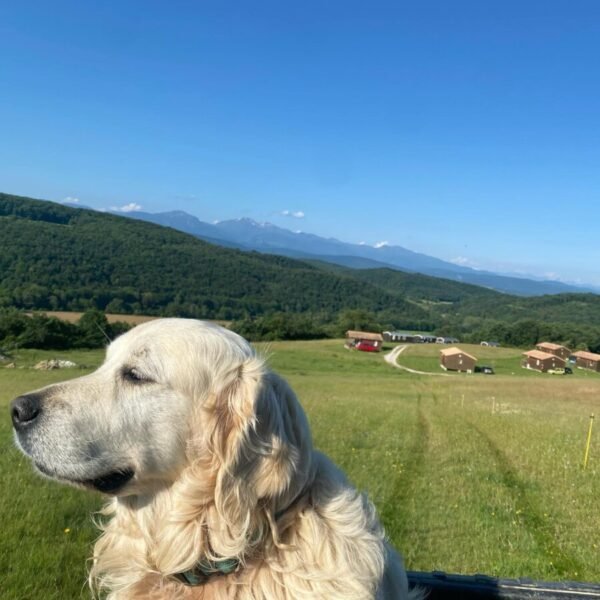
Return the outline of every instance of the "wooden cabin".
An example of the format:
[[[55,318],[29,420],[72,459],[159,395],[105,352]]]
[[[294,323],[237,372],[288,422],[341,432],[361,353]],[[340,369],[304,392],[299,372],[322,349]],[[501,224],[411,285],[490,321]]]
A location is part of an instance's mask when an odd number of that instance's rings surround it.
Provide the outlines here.
[[[457,347],[440,350],[440,367],[445,370],[470,373],[474,372],[476,361],[477,363],[477,358],[463,351]]]
[[[361,342],[367,343],[379,352],[383,343],[383,336],[379,333],[347,330],[346,335],[346,340],[345,345],[349,348],[354,348]]]
[[[536,349],[537,350],[531,350],[523,353],[524,359],[522,363],[522,368],[537,370],[544,373],[550,369],[560,368],[564,368],[566,363],[565,359],[550,353],[541,351]]]
[[[584,351],[578,351],[572,354],[576,359],[576,363],[575,363],[578,368],[587,369],[598,372],[600,372],[600,354]]]
[[[541,342],[536,345],[536,349],[543,352],[557,356],[563,359],[563,360],[567,360],[571,354],[571,350],[566,347],[559,344],[548,342]]]

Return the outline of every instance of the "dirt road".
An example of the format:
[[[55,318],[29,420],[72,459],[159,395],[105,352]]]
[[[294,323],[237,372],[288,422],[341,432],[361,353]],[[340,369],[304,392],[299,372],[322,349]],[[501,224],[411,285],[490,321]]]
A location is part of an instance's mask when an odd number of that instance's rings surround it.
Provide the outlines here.
[[[452,375],[444,373],[438,373],[426,372],[413,369],[401,365],[396,362],[400,354],[408,347],[405,345],[395,347],[391,352],[384,355],[384,360],[391,365],[402,370],[412,373],[417,374],[432,376],[441,376],[448,377]]]

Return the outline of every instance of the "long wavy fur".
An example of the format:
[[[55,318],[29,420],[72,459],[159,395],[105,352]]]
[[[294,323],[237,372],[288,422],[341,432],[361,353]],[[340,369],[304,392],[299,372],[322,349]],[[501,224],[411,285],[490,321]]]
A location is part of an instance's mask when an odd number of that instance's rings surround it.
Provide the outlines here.
[[[98,595],[113,600],[157,599],[223,600],[285,600],[407,598],[406,579],[400,558],[385,544],[383,532],[372,505],[347,483],[343,475],[326,457],[314,451],[306,418],[295,396],[285,381],[267,370],[260,359],[253,356],[222,371],[218,383],[202,393],[188,428],[172,435],[186,435],[187,465],[171,486],[160,486],[146,495],[115,498],[102,510],[102,533],[95,545],[89,583]],[[234,574],[213,576],[206,584],[195,587],[184,586],[170,576],[191,569],[201,559],[219,560],[223,558],[237,558],[240,566]]]

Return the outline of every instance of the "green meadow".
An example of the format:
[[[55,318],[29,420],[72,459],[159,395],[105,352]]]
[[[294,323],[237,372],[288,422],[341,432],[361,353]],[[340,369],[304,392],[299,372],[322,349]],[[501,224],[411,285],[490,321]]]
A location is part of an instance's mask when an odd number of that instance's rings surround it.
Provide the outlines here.
[[[590,414],[600,412],[600,375],[576,370],[573,376],[550,376],[520,369],[520,349],[463,347],[478,357],[480,363],[495,366],[496,376],[456,374],[446,377],[411,374],[386,364],[381,355],[345,350],[342,340],[311,342],[276,342],[258,346],[273,368],[288,378],[308,413],[316,446],[331,456],[376,504],[391,541],[404,555],[408,568],[553,580],[600,581],[600,422],[595,425],[587,470],[582,465]],[[90,598],[85,586],[86,561],[96,534],[90,518],[102,505],[101,496],[64,487],[34,475],[28,461],[14,448],[7,406],[13,397],[28,390],[88,372],[102,360],[102,352],[21,352],[14,356],[16,369],[0,368],[0,498],[0,598],[17,600]],[[440,372],[437,360],[440,346],[410,346],[398,359],[401,364],[423,371]],[[86,368],[45,372],[29,368],[41,358],[69,358]]]

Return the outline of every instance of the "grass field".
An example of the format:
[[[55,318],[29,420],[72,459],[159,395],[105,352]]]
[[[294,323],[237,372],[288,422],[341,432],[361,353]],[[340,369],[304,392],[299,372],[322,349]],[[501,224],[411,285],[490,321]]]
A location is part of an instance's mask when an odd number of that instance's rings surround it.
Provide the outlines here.
[[[137,325],[160,317],[155,316],[131,314],[119,314],[105,313],[108,323],[123,322],[133,325]],[[50,317],[55,317],[61,320],[76,324],[84,313],[83,312],[67,311],[37,311],[37,314],[44,314]],[[226,327],[230,324],[230,321],[216,320],[214,322],[218,323]],[[28,315],[34,314],[30,312]]]
[[[497,376],[463,375],[436,377],[414,375],[386,365],[381,355],[347,351],[339,341],[261,344],[274,369],[285,375],[299,395],[309,415],[316,446],[332,456],[360,489],[367,491],[378,508],[392,542],[404,553],[409,569],[528,577],[551,580],[600,581],[600,425],[594,432],[588,470],[581,468],[590,413],[600,413],[600,375],[578,371],[573,376],[559,377],[528,372],[518,367],[520,351],[508,349],[466,349],[497,369]],[[18,369],[0,369],[0,451],[0,515],[2,526],[0,546],[0,596],[3,600],[85,598],[85,562],[96,534],[89,516],[102,505],[100,496],[69,489],[35,477],[27,460],[13,448],[7,405],[12,397],[41,385],[86,373],[87,369],[41,372],[26,368],[42,358],[69,358],[90,368],[101,361],[101,352],[23,352],[14,356]],[[439,371],[436,357],[440,347],[414,346],[400,356],[400,363],[422,370]]]
[[[136,325],[144,322],[158,318],[159,317],[154,316],[123,314],[116,314],[106,313],[106,318],[109,323],[120,322],[125,322],[132,325]],[[44,314],[50,317],[55,317],[61,320],[73,323],[77,323],[83,314],[83,312],[61,311],[40,311],[40,314]]]

